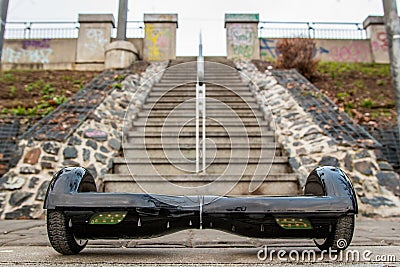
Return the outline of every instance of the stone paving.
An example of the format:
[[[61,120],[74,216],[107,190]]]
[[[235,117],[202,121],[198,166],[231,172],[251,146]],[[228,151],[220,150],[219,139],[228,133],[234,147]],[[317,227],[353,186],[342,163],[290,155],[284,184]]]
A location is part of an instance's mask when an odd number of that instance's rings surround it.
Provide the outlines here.
[[[314,246],[313,241],[305,239],[260,239],[238,236],[220,231],[206,229],[208,230],[186,230],[169,235],[150,239],[128,240],[91,240],[88,244],[88,248],[102,247],[171,247],[181,248],[222,247],[260,247],[266,244],[273,246],[305,246],[310,247]],[[375,219],[359,216],[356,218],[356,228],[351,246],[400,246],[400,218],[385,218]],[[50,246],[47,235],[45,220],[2,220],[0,223],[0,248],[12,246]]]
[[[299,264],[299,261],[280,261],[276,256],[272,259],[261,260],[256,257],[259,251],[268,248],[268,252],[284,250],[287,254],[292,251],[315,251],[317,259],[300,261],[303,265],[312,264],[335,266],[344,262],[347,267],[350,263],[344,260],[332,259],[326,256],[321,258],[321,254],[311,240],[301,239],[258,239],[238,236],[215,230],[187,230],[154,239],[124,240],[90,240],[87,247],[78,255],[72,256],[62,256],[52,249],[48,241],[44,220],[2,220],[0,224],[0,265],[12,266],[16,264],[25,266],[36,265],[70,265],[113,266],[118,265],[125,266],[129,265],[140,266],[186,266],[194,264],[200,266],[253,266],[273,264],[277,266],[287,266],[291,264]],[[358,216],[356,220],[356,228],[352,243],[346,251],[369,252],[370,260],[361,259],[351,262],[351,266],[400,266],[400,218],[373,219]],[[377,261],[376,256],[385,256],[386,260]]]

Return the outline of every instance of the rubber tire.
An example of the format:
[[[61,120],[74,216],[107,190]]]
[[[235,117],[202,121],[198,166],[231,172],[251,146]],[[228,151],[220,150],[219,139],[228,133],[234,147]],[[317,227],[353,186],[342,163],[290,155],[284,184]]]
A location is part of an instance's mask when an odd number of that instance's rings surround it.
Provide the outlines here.
[[[338,218],[335,225],[332,225],[332,230],[327,238],[320,244],[314,239],[315,245],[322,251],[326,251],[330,248],[332,250],[338,250],[336,251],[345,250],[349,246],[353,236],[354,231],[355,219],[355,215],[345,215]],[[345,240],[339,243],[338,244],[339,240]]]
[[[74,236],[70,227],[69,226],[69,220],[62,211],[54,210],[47,210],[47,227],[48,237],[51,244],[54,249],[58,252],[64,255],[74,255],[79,253],[87,245],[87,241],[83,244],[79,244]]]

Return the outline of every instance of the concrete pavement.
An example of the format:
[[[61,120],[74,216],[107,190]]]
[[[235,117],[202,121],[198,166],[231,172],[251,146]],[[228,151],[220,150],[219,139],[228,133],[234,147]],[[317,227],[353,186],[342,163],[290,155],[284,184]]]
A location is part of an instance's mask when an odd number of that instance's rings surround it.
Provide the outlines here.
[[[187,230],[158,238],[143,240],[96,240],[90,241],[87,247],[77,256],[63,256],[54,251],[48,243],[45,221],[38,220],[16,221],[0,221],[0,266],[4,265],[9,266],[17,264],[24,265],[84,265],[89,264],[95,266],[128,265],[126,264],[153,266],[165,265],[182,266],[190,265],[207,266],[213,265],[224,266],[243,266],[263,264],[278,264],[287,265],[298,263],[309,264],[316,263],[320,265],[335,266],[339,263],[366,266],[400,266],[400,218],[376,219],[357,217],[356,228],[354,238],[349,249],[351,253],[358,253],[359,260],[351,255],[342,254],[342,258],[328,255],[322,255],[310,240],[297,239],[293,240],[269,239],[264,240],[237,236],[214,230]],[[309,260],[301,258],[302,253],[310,254],[310,250],[315,252],[315,257]],[[286,252],[279,258],[278,251],[282,249]],[[268,255],[265,260],[265,251]]]

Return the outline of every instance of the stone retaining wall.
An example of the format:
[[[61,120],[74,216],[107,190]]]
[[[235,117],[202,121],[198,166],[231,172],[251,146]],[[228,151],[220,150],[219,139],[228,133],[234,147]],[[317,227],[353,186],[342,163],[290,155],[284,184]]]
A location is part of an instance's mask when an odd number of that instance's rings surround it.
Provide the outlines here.
[[[128,75],[122,83],[122,88],[117,88],[112,91],[89,117],[74,133],[71,137],[64,142],[54,141],[38,141],[31,139],[23,139],[18,145],[23,148],[23,155],[19,163],[0,179],[0,219],[43,218],[43,202],[48,185],[54,173],[61,168],[67,166],[82,166],[87,168],[94,176],[99,189],[101,189],[103,176],[112,168],[112,159],[119,155],[121,149],[124,120],[131,121],[138,113],[152,87],[161,77],[167,66],[168,62],[158,62],[150,65],[141,75],[135,74]]]
[[[304,110],[296,101],[287,88],[277,83],[277,81],[268,70],[262,73],[249,61],[235,61],[237,68],[242,71],[246,81],[251,80],[251,90],[266,118],[275,130],[277,140],[289,157],[289,161],[294,171],[299,174],[299,183],[303,187],[310,171],[318,166],[325,165],[341,167],[351,179],[357,193],[360,213],[367,216],[400,216],[400,181],[399,176],[377,150],[371,148],[354,145],[344,144],[327,135],[325,129],[316,123],[312,115]]]

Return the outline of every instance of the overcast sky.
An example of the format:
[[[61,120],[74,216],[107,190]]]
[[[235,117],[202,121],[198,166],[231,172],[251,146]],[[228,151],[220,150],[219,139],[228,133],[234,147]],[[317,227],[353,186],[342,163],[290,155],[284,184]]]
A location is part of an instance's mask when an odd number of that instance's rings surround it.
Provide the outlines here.
[[[143,20],[143,13],[178,13],[177,50],[177,56],[190,55],[195,55],[198,47],[198,36],[200,29],[203,31],[204,55],[226,55],[224,20],[224,13],[260,13],[260,21],[283,21],[306,22],[361,22],[369,15],[383,15],[382,0],[202,0],[198,1],[190,0],[129,0],[128,20]],[[78,13],[113,13],[117,22],[118,0],[9,0],[8,21],[77,21]],[[400,0],[397,0],[397,5],[400,6]]]

